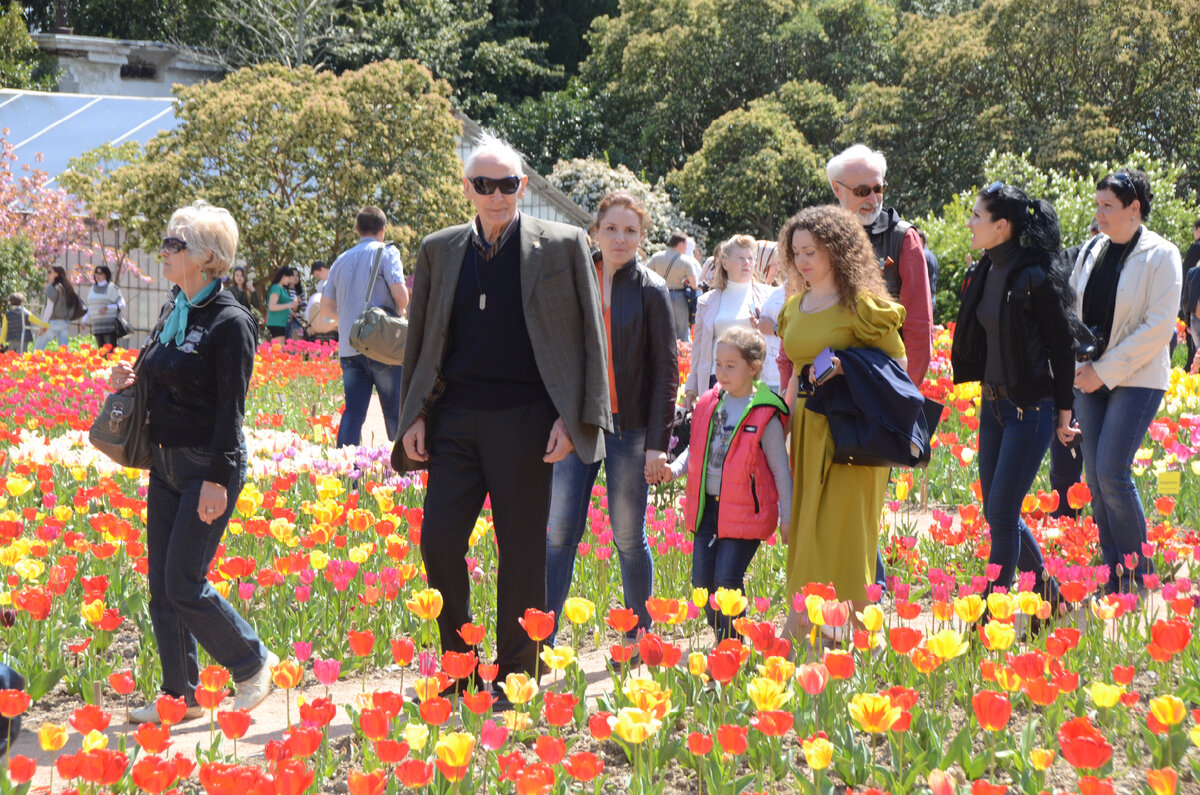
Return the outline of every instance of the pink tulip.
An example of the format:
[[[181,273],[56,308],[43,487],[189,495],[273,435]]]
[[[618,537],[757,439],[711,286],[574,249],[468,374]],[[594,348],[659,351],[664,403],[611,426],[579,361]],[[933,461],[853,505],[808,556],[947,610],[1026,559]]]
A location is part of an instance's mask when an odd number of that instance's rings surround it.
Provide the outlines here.
[[[321,684],[329,686],[337,682],[340,676],[341,666],[341,661],[333,659],[325,659],[317,658],[313,664],[313,669],[314,675]]]

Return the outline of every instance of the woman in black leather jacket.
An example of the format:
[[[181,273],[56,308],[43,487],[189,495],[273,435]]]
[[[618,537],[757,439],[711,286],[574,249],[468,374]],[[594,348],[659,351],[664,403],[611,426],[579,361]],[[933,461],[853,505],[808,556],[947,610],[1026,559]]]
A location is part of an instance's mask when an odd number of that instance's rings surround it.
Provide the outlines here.
[[[1033,575],[1020,586],[1031,587],[1056,610],[1059,600],[1056,582],[1044,576],[1044,558],[1029,528],[1021,518],[1021,507],[1055,433],[1066,444],[1079,432],[1070,426],[1073,394],[1075,319],[1067,278],[1066,263],[1061,260],[1059,223],[1051,204],[1030,198],[1019,189],[996,182],[979,193],[969,222],[972,247],[986,252],[966,276],[951,354],[955,383],[980,381],[982,388],[978,442],[978,460],[985,516],[991,528],[989,567],[995,574],[987,588],[1010,589],[1016,569]]]
[[[636,253],[645,232],[648,215],[640,200],[625,191],[609,193],[599,204],[594,232],[602,257],[598,273],[606,329],[611,404],[615,431],[605,436],[605,482],[612,536],[618,551],[626,607],[638,615],[638,626],[629,632],[631,638],[651,625],[646,603],[653,589],[653,563],[644,532],[649,477],[656,482],[666,460],[678,382],[676,339],[666,282],[637,262]],[[571,583],[576,552],[586,528],[600,462],[587,466],[573,453],[555,465],[547,539],[547,607],[560,617]]]

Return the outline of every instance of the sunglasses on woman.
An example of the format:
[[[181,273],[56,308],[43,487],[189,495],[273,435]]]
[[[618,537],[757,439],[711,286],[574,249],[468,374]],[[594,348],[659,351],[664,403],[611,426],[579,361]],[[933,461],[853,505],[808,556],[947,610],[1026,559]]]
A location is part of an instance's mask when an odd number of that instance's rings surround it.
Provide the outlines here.
[[[175,237],[167,237],[162,240],[161,250],[173,254],[187,249],[188,245],[186,241]]]
[[[492,178],[480,176],[469,178],[475,192],[485,196],[490,195],[498,188],[503,195],[512,195],[520,188],[521,178],[515,175],[501,178]]]

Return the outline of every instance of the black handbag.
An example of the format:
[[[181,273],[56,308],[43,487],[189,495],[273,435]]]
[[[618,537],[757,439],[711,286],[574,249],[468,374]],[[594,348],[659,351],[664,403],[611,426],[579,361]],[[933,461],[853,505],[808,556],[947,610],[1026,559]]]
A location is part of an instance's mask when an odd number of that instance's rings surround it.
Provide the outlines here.
[[[143,379],[138,378],[133,385],[108,395],[89,432],[89,442],[119,465],[128,468],[149,469],[154,461],[149,439],[148,416],[148,388]],[[165,315],[147,339],[140,352],[133,368],[135,376],[144,358],[156,343]]]
[[[131,334],[132,328],[128,321],[119,313],[115,316],[114,323],[114,328],[115,336],[119,339],[127,337]]]
[[[879,450],[865,448],[860,442],[856,414],[837,412],[827,416],[830,431],[835,446],[834,463],[858,466],[910,468],[926,468],[931,458],[931,442],[944,409],[943,405],[926,397],[914,428],[916,454],[908,456],[905,460],[894,460],[894,456],[882,454]]]

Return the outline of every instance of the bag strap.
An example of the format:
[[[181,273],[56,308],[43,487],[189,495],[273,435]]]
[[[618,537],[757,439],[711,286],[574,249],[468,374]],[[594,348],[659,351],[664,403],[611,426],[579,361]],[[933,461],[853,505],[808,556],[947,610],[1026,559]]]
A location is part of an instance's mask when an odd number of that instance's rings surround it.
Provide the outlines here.
[[[166,321],[171,312],[160,310],[160,316],[155,326],[142,345],[133,366],[133,372],[136,374],[144,358],[149,351],[158,341],[159,336]]]
[[[668,264],[666,271],[663,276],[664,280],[668,280],[670,274],[676,262],[681,256],[679,252],[675,252],[674,256]]]
[[[386,245],[376,249],[373,255],[371,274],[368,283],[368,289],[366,297],[366,303],[369,303],[371,292],[373,289],[374,285],[380,274],[381,258]]]

